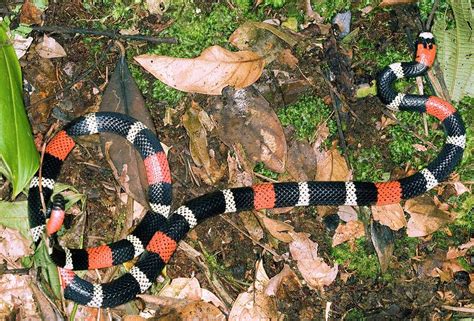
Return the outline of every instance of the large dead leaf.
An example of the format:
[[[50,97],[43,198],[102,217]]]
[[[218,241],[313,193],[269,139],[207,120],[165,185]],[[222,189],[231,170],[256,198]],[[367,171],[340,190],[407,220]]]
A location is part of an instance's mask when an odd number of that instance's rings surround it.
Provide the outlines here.
[[[213,46],[204,50],[200,56],[192,59],[153,55],[143,55],[135,57],[136,61],[157,78],[166,84],[181,91],[206,94],[211,95],[220,95],[224,87],[231,86],[237,88],[244,88],[255,82],[261,76],[265,62],[260,56],[253,52],[249,51],[232,52],[218,46]]]
[[[287,171],[295,181],[306,181],[314,179],[316,172],[316,159],[315,154],[313,149],[308,142],[304,141],[296,140],[290,140],[288,148],[288,156],[286,164]]]
[[[345,222],[356,221],[358,220],[358,214],[356,210],[355,210],[353,206],[342,205],[338,207],[338,211],[337,213],[340,219]]]
[[[272,236],[281,241],[286,243],[290,243],[293,239],[289,233],[294,232],[294,227],[288,224],[278,220],[274,220],[269,218],[264,214],[260,212],[256,211],[255,213],[259,218],[263,226],[269,231]]]
[[[350,221],[345,224],[340,223],[335,232],[332,245],[333,247],[348,241],[353,241],[358,238],[365,236],[364,224],[360,221]]]
[[[223,166],[219,167],[215,158],[211,157],[208,149],[207,134],[205,123],[203,120],[209,118],[202,115],[207,113],[200,108],[198,104],[193,101],[190,107],[182,117],[182,121],[190,139],[189,147],[193,161],[199,168],[193,171],[208,185],[214,185],[223,177],[225,170]]]
[[[330,285],[336,278],[338,271],[338,265],[336,264],[332,268],[324,262],[322,258],[318,257],[318,244],[310,240],[306,233],[291,233],[293,240],[289,246],[290,252],[292,256],[297,262],[298,269],[310,288],[322,291],[324,286]]]
[[[150,113],[146,107],[142,95],[129,70],[125,57],[121,56],[117,62],[116,66],[102,99],[100,107],[100,111],[117,112],[128,115],[144,123],[150,130],[156,134]],[[105,155],[105,146],[107,142],[111,143],[108,151],[110,158],[118,172],[118,174],[126,172],[127,180],[119,180],[122,186],[136,201],[145,206],[148,204],[146,187],[148,186],[146,173],[142,159],[140,155],[131,144],[124,143],[123,138],[117,136],[109,133],[100,133],[100,140],[102,149]]]
[[[226,101],[225,107],[222,103],[216,102],[213,106],[212,114],[218,125],[217,129],[219,137],[224,143],[230,147],[240,144],[244,149],[249,160],[256,162],[261,161],[270,169],[280,173],[284,171],[287,154],[287,145],[283,129],[274,111],[269,105],[267,101],[252,87],[235,91],[231,89],[225,89],[224,94]]]
[[[261,260],[257,262],[256,267],[255,279],[253,283],[247,291],[239,294],[233,305],[229,315],[229,321],[246,320],[250,321],[255,320],[280,320],[282,317],[277,309],[276,299],[265,294],[265,289],[268,284],[269,279],[264,269],[262,261]]]
[[[387,226],[396,231],[406,226],[407,223],[403,209],[400,204],[396,204],[384,205],[373,206],[371,207],[374,220],[378,221],[382,224]]]
[[[19,231],[6,227],[0,226],[0,255],[10,258],[12,261],[16,261],[18,258],[26,256],[32,254],[33,252],[30,247],[31,242],[22,236]]]
[[[436,205],[430,196],[423,196],[408,200],[403,209],[411,215],[407,225],[407,235],[411,237],[419,237],[428,235],[434,232],[446,224],[452,221],[454,218],[452,214],[446,211],[440,210]]]

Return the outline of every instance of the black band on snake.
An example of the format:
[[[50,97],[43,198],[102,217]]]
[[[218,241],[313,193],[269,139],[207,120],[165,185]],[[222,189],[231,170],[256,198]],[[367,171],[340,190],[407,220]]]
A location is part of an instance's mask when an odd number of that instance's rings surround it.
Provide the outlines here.
[[[375,204],[379,205],[390,204],[422,194],[431,189],[450,174],[461,160],[466,141],[465,130],[462,120],[452,105],[438,97],[397,93],[393,88],[393,83],[398,79],[423,75],[434,62],[436,47],[432,33],[424,32],[419,35],[415,62],[395,63],[381,71],[377,81],[378,96],[393,111],[425,112],[442,121],[447,138],[439,155],[425,168],[413,175],[396,181],[375,183],[369,182],[319,182],[315,181],[259,184],[250,187],[234,188],[213,192],[188,201],[177,209],[168,217],[171,202],[170,175],[166,159],[157,138],[139,122],[123,115],[112,113],[94,113],[79,118],[66,126],[48,145],[41,169],[41,183],[38,174],[31,182],[29,196],[30,225],[34,241],[38,243],[45,227],[47,218],[41,209],[39,185],[41,185],[44,198],[48,203],[62,163],[74,145],[73,137],[107,131],[115,133],[125,138],[139,150],[145,163],[149,185],[150,210],[137,228],[126,240],[86,250],[75,250],[56,248],[52,255],[54,261],[61,266],[60,273],[65,297],[81,304],[96,307],[112,307],[128,302],[149,288],[176,250],[177,242],[185,237],[188,231],[207,218],[224,213],[233,213],[253,209],[265,209],[295,206],[330,205],[351,205],[358,206]],[[141,254],[135,266],[126,274],[106,284],[93,284],[74,275],[73,269],[98,268],[121,263]],[[51,228],[50,234],[54,234],[57,228]]]

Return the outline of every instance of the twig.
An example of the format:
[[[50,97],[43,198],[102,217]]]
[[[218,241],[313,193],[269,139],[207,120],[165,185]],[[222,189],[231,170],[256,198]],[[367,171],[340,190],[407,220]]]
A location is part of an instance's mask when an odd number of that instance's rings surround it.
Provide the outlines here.
[[[460,312],[465,313],[469,313],[474,314],[474,308],[461,307],[457,307],[445,305],[440,306],[444,309],[452,311]]]
[[[236,224],[224,216],[219,216],[220,218],[224,220],[240,232],[245,236],[249,238],[252,242],[254,242],[261,247],[266,250],[273,255],[273,256],[280,257],[280,255],[272,249],[267,246],[264,244],[256,240],[250,235],[237,226]]]
[[[346,162],[349,168],[352,168],[347,153],[347,147],[345,137],[343,132],[340,113],[341,101],[336,95],[336,89],[331,87],[330,90],[331,101],[335,112],[336,120],[337,127],[343,153]],[[329,82],[327,75],[324,75],[324,79],[328,82]]]
[[[433,6],[429,15],[426,22],[425,26],[425,30],[429,30],[431,29],[431,25],[434,17],[434,15],[439,5],[439,0],[435,0]]]
[[[46,32],[68,34],[75,34],[92,35],[103,36],[108,37],[112,39],[120,39],[138,41],[143,41],[150,42],[156,44],[164,43],[171,44],[177,44],[178,42],[176,38],[160,38],[138,34],[136,35],[128,35],[120,34],[117,30],[109,31],[105,31],[96,29],[78,28],[72,28],[61,26],[31,26],[32,30],[42,32]]]
[[[279,181],[277,180],[275,180],[259,173],[255,172],[252,173],[256,174],[254,175],[264,180],[268,181],[272,183],[279,183]]]

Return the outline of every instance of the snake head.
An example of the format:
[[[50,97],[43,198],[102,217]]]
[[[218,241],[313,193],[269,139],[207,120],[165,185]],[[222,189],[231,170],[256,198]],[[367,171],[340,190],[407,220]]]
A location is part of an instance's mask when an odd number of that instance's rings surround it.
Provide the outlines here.
[[[417,42],[416,61],[425,65],[429,67],[433,64],[436,54],[436,47],[434,37],[432,33],[428,32],[423,32],[419,34]]]

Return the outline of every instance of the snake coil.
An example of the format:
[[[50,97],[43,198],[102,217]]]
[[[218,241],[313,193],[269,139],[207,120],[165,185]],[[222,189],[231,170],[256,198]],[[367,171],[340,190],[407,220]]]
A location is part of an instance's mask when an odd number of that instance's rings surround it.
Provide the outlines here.
[[[128,302],[149,288],[176,250],[178,241],[183,239],[189,230],[206,219],[224,213],[232,213],[253,209],[265,209],[295,206],[328,205],[349,205],[358,206],[375,204],[380,205],[396,203],[420,195],[433,188],[450,174],[461,160],[466,140],[465,129],[459,114],[451,104],[435,96],[415,95],[395,92],[392,84],[398,79],[422,76],[434,62],[436,50],[433,34],[424,31],[418,37],[415,61],[391,64],[379,74],[377,82],[378,97],[393,111],[406,111],[425,112],[437,118],[443,124],[447,138],[439,155],[425,168],[411,176],[399,180],[387,182],[320,182],[316,181],[257,184],[253,186],[220,190],[190,200],[170,214],[171,194],[171,176],[166,157],[156,136],[140,122],[122,114],[101,112],[88,114],[73,121],[55,136],[47,146],[41,169],[31,181],[28,199],[29,221],[34,242],[38,244],[47,225],[51,225],[47,233],[55,240],[55,233],[59,227],[48,222],[55,219],[52,214],[63,204],[56,198],[48,221],[48,211],[44,213],[41,206],[40,189],[46,203],[50,202],[55,182],[59,174],[62,163],[75,145],[73,138],[103,132],[111,132],[125,138],[138,149],[145,165],[149,187],[148,194],[151,208],[137,227],[126,239],[110,244],[88,249],[70,249],[55,245],[51,257],[58,266],[65,298],[70,299],[80,304],[95,307],[112,307]],[[72,271],[106,267],[127,261],[141,254],[135,266],[127,273],[109,283],[94,284],[80,278]]]

